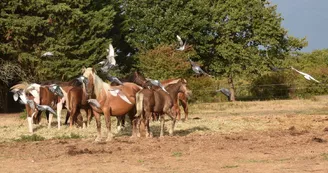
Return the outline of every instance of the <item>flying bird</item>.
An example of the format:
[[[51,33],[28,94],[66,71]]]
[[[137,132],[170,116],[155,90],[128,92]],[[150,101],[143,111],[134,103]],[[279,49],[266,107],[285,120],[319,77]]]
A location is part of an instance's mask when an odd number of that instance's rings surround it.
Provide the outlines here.
[[[110,82],[115,83],[120,85],[124,85],[123,84],[117,77],[113,76],[107,75],[107,78]]]
[[[87,102],[92,105],[100,109],[100,107],[101,107],[99,102],[95,99],[88,99]]]
[[[53,114],[57,116],[56,112],[49,106],[47,105],[38,105],[37,103],[36,108],[40,111],[48,111]]]
[[[49,90],[54,93],[54,94],[59,96],[62,97],[65,95],[63,93],[60,86],[56,84],[52,84],[48,86]]]
[[[230,89],[224,88],[220,88],[222,89],[217,90],[217,92],[221,92],[222,93],[230,99],[231,94],[229,90]]]
[[[186,40],[184,43],[182,40],[180,36],[179,35],[175,36],[177,37],[179,44],[179,48],[177,48],[177,50],[182,51],[184,50],[186,45]]]
[[[85,83],[83,84],[87,85],[89,81],[88,80],[85,76],[82,75],[80,76],[77,78],[76,79],[81,83]]]
[[[45,57],[43,56],[51,56],[55,55],[51,52],[46,52],[41,56]]]
[[[167,93],[168,93],[166,89],[164,87],[160,82],[161,81],[150,79],[147,78],[147,79],[152,85],[160,87],[161,89]]]
[[[114,49],[112,45],[113,44],[109,44],[109,48],[107,49],[106,49],[108,53],[108,56],[107,54],[106,59],[98,63],[99,64],[103,65],[104,66],[100,69],[104,72],[107,73],[109,69],[110,69],[116,66],[115,53]]]
[[[22,104],[27,105],[27,104],[29,105],[31,109],[35,109],[35,104],[33,100],[29,100],[26,96],[25,91],[21,89],[14,89],[10,91],[14,93],[13,97],[15,101],[18,101],[19,98],[19,102]]]
[[[203,74],[209,76],[211,76],[205,72],[201,69],[199,65],[198,65],[189,58],[190,63],[192,67],[192,70],[198,75]]]
[[[116,97],[118,95],[121,99],[130,104],[132,104],[126,96],[120,89],[116,88],[112,88],[108,90],[110,93],[112,95]]]
[[[321,83],[319,81],[314,78],[310,75],[306,73],[299,71],[293,67],[290,68],[295,71],[304,76],[304,78],[306,78],[308,80],[312,80],[318,83]]]

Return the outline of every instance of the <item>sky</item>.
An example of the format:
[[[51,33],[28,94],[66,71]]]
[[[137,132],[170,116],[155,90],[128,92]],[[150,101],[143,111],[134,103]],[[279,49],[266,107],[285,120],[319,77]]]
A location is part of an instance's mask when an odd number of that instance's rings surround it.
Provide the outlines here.
[[[284,19],[282,23],[283,27],[288,30],[288,35],[291,35],[300,38],[306,37],[308,42],[308,46],[302,49],[303,52],[312,52],[313,50],[320,49],[328,48],[328,0],[269,0],[272,4],[276,4],[278,6],[277,11],[281,14]]]

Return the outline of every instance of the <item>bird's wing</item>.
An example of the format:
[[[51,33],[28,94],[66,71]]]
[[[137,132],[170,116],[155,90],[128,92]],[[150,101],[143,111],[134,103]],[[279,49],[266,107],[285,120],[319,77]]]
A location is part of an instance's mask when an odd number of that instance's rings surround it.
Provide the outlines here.
[[[89,98],[88,103],[98,108],[100,108],[101,107],[99,102],[95,99],[90,99]]]
[[[39,93],[34,89],[29,91],[33,96],[35,98],[39,98]]]
[[[19,97],[18,93],[15,92],[13,95],[14,102],[15,101],[17,101]]]
[[[34,110],[35,109],[35,105],[33,101],[32,100],[28,100],[27,102],[31,109]]]
[[[119,89],[110,89],[109,92],[111,95],[116,97],[118,95],[119,91]]]
[[[179,42],[179,45],[182,46],[183,46],[183,42],[180,36],[178,35],[176,36]]]
[[[118,92],[118,94],[122,100],[123,100],[129,104],[132,104],[126,96],[126,95],[121,92]]]
[[[49,106],[47,105],[42,105],[46,107],[44,108],[53,114],[56,115],[57,115],[55,111]]]
[[[114,48],[113,48],[112,44],[109,44],[109,55],[110,57],[114,57],[115,56],[114,52]]]
[[[320,83],[320,82],[311,76],[309,76],[311,80],[313,80],[318,83]]]
[[[118,78],[114,78],[114,81],[120,85],[124,85],[123,84]]]

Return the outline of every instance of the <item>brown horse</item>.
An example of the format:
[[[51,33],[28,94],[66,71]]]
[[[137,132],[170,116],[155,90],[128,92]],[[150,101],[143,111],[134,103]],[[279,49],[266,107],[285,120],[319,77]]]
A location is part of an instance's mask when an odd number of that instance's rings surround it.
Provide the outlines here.
[[[96,141],[101,141],[101,132],[100,113],[104,114],[108,134],[107,141],[112,140],[113,136],[111,129],[111,125],[110,116],[124,116],[128,113],[131,120],[131,123],[134,118],[135,110],[135,96],[138,91],[142,89],[141,87],[133,83],[124,82],[124,85],[119,86],[115,86],[115,88],[120,89],[132,104],[128,103],[118,96],[113,96],[109,91],[114,87],[106,83],[98,76],[93,68],[87,68],[83,70],[83,74],[88,80],[87,92],[100,103],[100,108],[91,105],[96,121],[97,127],[97,136]],[[135,126],[132,133],[135,134]]]
[[[154,113],[161,116],[160,121],[161,119],[161,126],[160,137],[164,137],[164,125],[165,121],[164,116],[165,114],[169,116],[172,120],[172,125],[170,130],[168,134],[173,135],[176,118],[175,110],[171,108],[173,108],[174,104],[174,100],[177,100],[177,96],[179,92],[187,93],[186,84],[180,80],[176,83],[168,85],[165,89],[169,92],[167,93],[161,89],[143,89],[137,93],[136,98],[136,104],[137,112],[135,117],[139,117],[136,121],[138,134],[140,133],[139,129],[142,119],[146,126],[145,131],[146,129],[146,137],[151,137],[149,125],[149,121],[152,117]]]
[[[180,101],[181,104],[184,110],[185,115],[185,119],[183,120],[188,120],[188,99],[191,94],[191,89],[190,91],[187,87],[187,92],[185,93],[183,92],[179,92],[178,95],[178,100],[175,102],[177,102],[174,106],[175,111],[176,109],[177,116],[177,120],[180,120],[181,118],[181,114],[178,102]],[[186,85],[187,83],[187,81],[185,79],[181,78],[175,78],[177,79],[172,79],[162,80],[161,82],[164,87],[168,86],[168,85],[176,83],[180,80],[182,80]]]
[[[83,119],[82,117],[82,121],[77,121],[78,116],[81,115],[80,109],[84,109],[87,114],[87,123],[85,124],[89,125],[91,117],[92,111],[87,101],[89,97],[88,93],[87,93],[85,84],[83,82],[81,86],[76,86],[72,88],[68,91],[68,100],[67,100],[70,113],[70,127],[72,127],[75,122],[79,124],[79,126],[82,126]]]

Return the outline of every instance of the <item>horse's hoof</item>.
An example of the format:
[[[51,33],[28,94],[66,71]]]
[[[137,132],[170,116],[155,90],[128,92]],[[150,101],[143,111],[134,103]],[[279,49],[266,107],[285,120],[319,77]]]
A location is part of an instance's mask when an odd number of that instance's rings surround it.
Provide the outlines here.
[[[153,133],[148,133],[150,134],[146,135],[147,138],[153,138]]]

